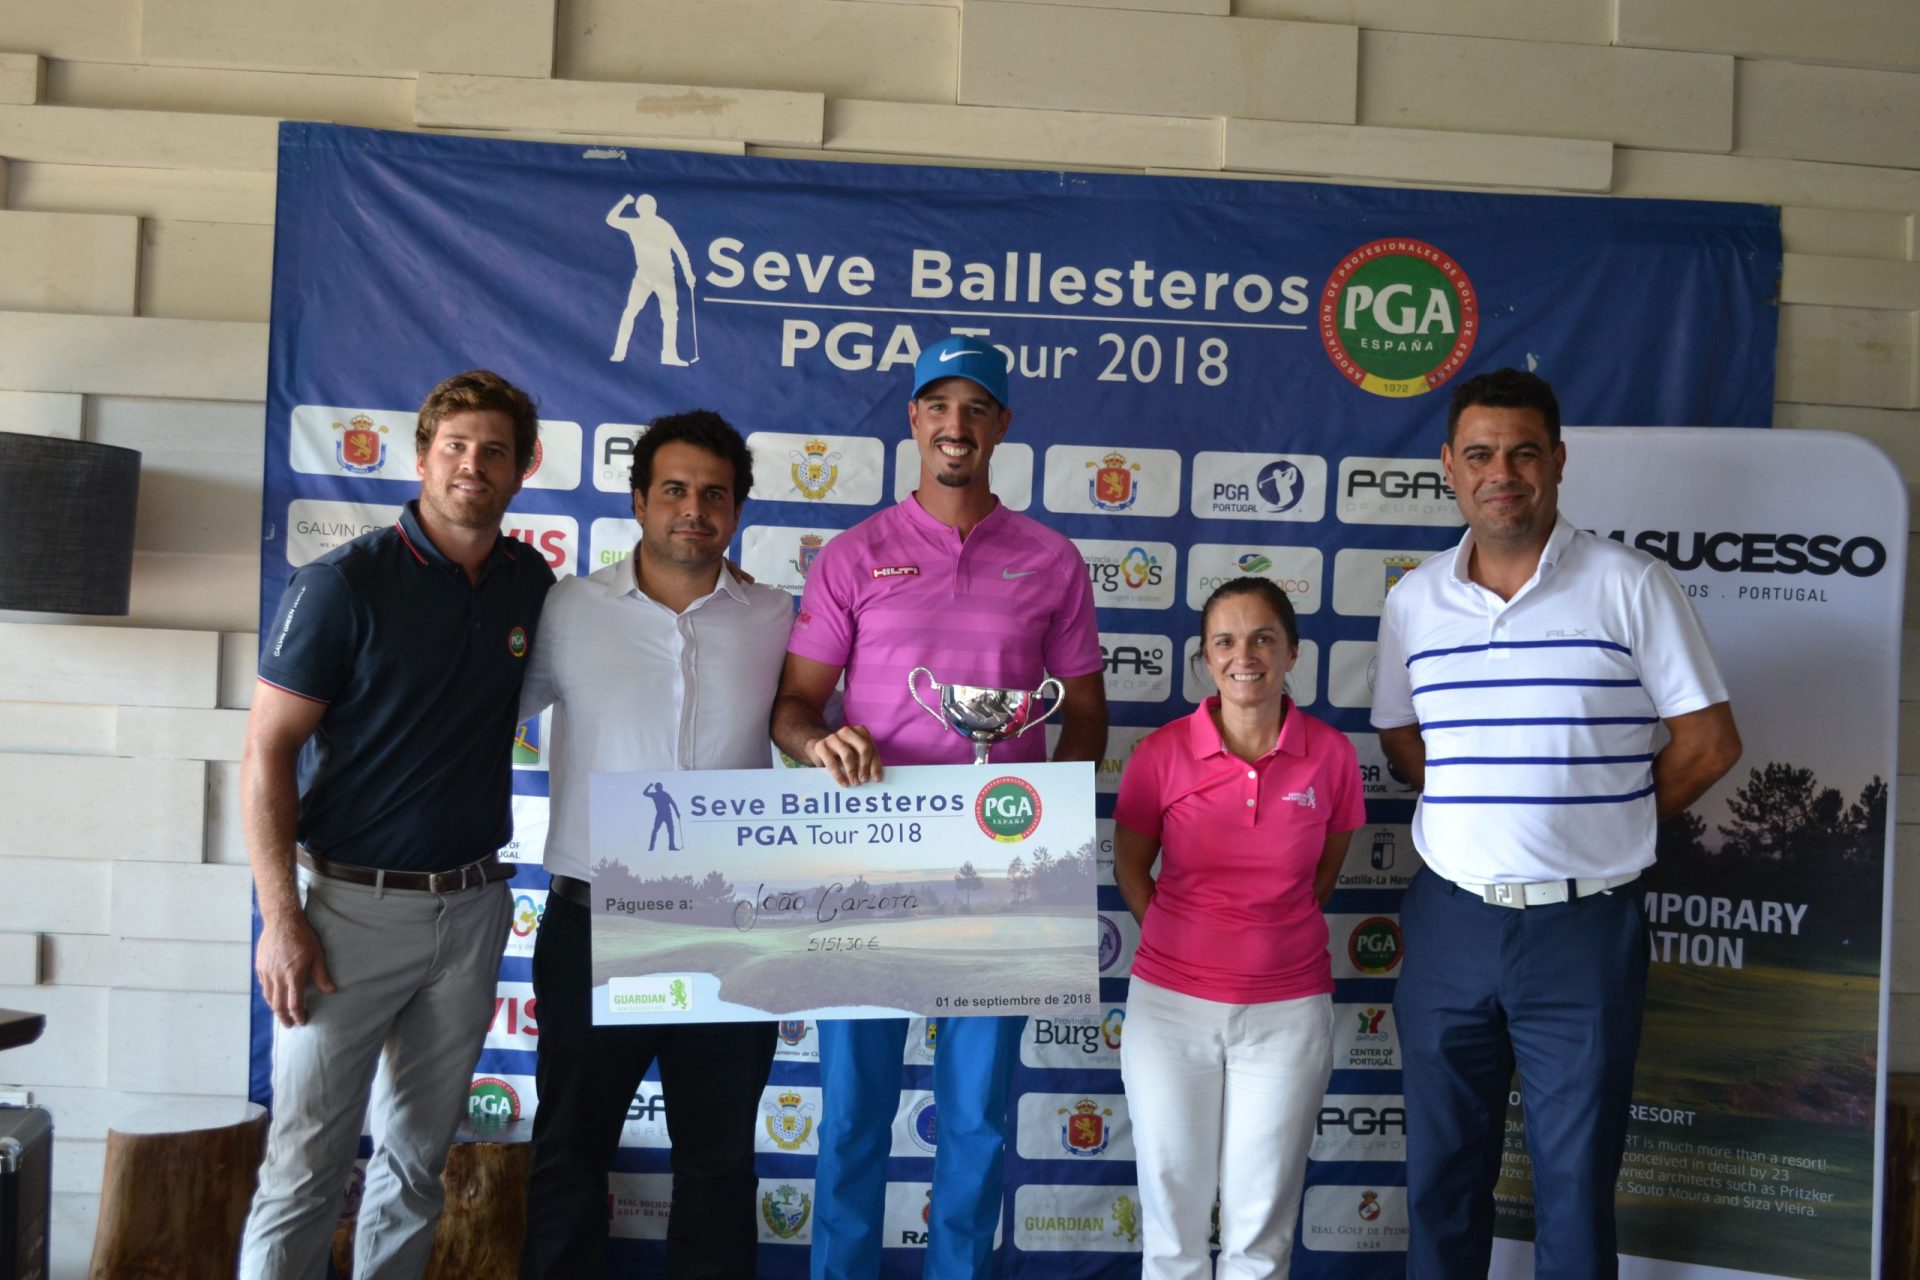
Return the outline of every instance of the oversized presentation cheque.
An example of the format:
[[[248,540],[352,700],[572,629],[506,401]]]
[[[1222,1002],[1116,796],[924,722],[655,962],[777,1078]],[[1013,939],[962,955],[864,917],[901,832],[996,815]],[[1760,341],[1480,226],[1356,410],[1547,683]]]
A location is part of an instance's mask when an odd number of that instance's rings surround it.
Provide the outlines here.
[[[598,773],[590,777],[593,1017],[598,1024],[1047,1013],[1092,1007],[1098,995],[1094,789],[1090,762],[889,768],[882,782],[843,789],[821,769]]]

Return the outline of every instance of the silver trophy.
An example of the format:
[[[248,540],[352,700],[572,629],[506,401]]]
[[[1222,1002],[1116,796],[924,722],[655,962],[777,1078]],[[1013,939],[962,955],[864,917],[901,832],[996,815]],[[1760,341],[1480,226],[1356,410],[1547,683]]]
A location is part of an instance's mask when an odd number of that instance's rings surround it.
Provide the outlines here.
[[[942,685],[926,667],[915,667],[908,675],[908,688],[917,703],[931,715],[973,743],[975,765],[987,763],[991,746],[1018,736],[1046,721],[1061,705],[1065,689],[1059,680],[1047,676],[1036,691],[1020,690],[953,684]],[[917,682],[922,674],[941,698],[938,710],[922,699]],[[1050,694],[1053,700],[1043,711],[1038,710],[1041,700]]]

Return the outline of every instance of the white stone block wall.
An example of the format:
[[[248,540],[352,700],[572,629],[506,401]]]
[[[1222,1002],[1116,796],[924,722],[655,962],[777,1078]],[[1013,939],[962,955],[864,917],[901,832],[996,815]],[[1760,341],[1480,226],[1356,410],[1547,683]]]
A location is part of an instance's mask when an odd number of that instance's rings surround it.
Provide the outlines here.
[[[38,1045],[0,1055],[0,1091],[26,1089],[59,1115],[56,1276],[84,1272],[106,1131],[117,1114],[183,1097],[244,1091],[249,892],[237,810],[237,755],[252,673],[276,120],[630,139],[738,153],[1198,174],[1765,202],[1786,206],[1776,424],[1864,435],[1920,480],[1920,4],[1866,0],[1663,0],[637,0],[342,0],[0,0],[0,428],[138,447],[145,453],[131,616],[108,621],[0,614],[0,1005],[46,1011],[51,1029]],[[1920,859],[1920,680],[1908,679],[1900,742],[1892,1068],[1920,1067]],[[1907,632],[1906,672],[1920,677],[1920,629]]]

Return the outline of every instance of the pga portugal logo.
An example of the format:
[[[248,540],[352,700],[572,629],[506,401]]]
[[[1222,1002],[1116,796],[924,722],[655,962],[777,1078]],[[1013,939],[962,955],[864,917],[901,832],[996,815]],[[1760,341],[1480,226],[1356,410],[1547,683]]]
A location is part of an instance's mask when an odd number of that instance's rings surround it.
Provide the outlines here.
[[[1424,393],[1446,382],[1463,365],[1474,344],[1478,329],[1478,297],[1464,269],[1446,253],[1423,241],[1391,237],[1356,248],[1341,261],[1320,293],[1318,312],[1319,328],[1327,354],[1345,378],[1372,394],[1405,398]]]
[[[997,842],[1017,843],[1026,839],[1036,830],[1041,820],[1042,808],[1040,796],[1035,788],[1022,779],[1004,775],[987,783],[978,794],[974,810],[976,821],[984,833]]]

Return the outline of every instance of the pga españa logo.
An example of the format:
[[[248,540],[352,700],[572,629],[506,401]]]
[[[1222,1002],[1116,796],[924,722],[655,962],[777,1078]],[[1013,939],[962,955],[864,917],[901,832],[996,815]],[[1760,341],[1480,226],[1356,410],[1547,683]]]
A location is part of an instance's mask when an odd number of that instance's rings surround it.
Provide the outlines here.
[[[1421,394],[1441,385],[1459,370],[1473,347],[1478,331],[1478,297],[1463,268],[1446,253],[1423,241],[1390,237],[1359,247],[1344,257],[1321,291],[1318,309],[1319,328],[1327,354],[1344,377],[1364,390],[1381,396],[1406,397]]]
[[[986,784],[978,794],[974,808],[974,816],[982,831],[997,842],[1017,843],[1029,837],[1040,823],[1042,808],[1039,794],[1030,784],[1018,778],[1007,776],[994,779]]]

